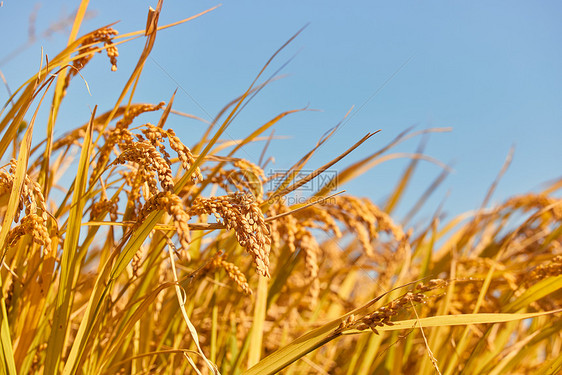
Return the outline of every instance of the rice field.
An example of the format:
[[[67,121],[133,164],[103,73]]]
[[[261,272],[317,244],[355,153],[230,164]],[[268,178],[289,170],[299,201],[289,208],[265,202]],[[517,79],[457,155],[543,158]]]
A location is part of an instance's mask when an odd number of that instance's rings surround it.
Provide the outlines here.
[[[1,143],[0,196],[1,295],[0,304],[0,369],[2,374],[432,374],[558,374],[562,372],[562,202],[559,197],[562,179],[555,180],[541,193],[523,193],[495,206],[486,202],[475,210],[444,221],[439,212],[416,232],[392,218],[417,163],[414,157],[385,203],[377,206],[369,199],[334,190],[352,179],[361,179],[364,166],[378,159],[381,163],[399,142],[438,130],[407,131],[369,157],[349,165],[345,157],[377,134],[370,133],[337,153],[320,168],[308,171],[307,163],[321,145],[335,134],[334,130],[311,145],[284,174],[266,175],[263,161],[240,157],[242,147],[259,140],[275,143],[270,131],[278,121],[301,110],[282,112],[236,143],[224,138],[225,131],[242,108],[270,82],[262,76],[275,54],[245,90],[218,113],[198,141],[180,139],[173,130],[174,93],[159,103],[136,103],[135,88],[160,30],[169,26],[157,23],[162,3],[148,12],[146,29],[120,34],[109,25],[80,36],[75,33],[84,18],[87,1],[77,11],[68,46],[33,72],[4,105],[0,114]],[[80,72],[93,59],[108,59],[108,72],[117,69],[120,45],[139,38],[146,40],[137,64],[112,108],[94,108],[82,125],[58,137],[57,119],[69,85],[83,84]],[[298,202],[290,199],[302,186],[334,169],[339,173]],[[35,122],[38,108],[49,107],[48,123]],[[159,114],[156,125],[142,120],[148,113]],[[208,11],[181,21],[186,23]]]

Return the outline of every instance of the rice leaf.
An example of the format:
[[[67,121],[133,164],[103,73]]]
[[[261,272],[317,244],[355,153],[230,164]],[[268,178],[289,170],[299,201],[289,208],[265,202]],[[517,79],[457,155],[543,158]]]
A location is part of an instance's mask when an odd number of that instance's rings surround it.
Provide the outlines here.
[[[84,196],[86,191],[92,146],[93,125],[96,109],[95,107],[86,133],[78,165],[77,173],[74,185],[74,192],[72,196],[72,205],[70,210],[61,262],[60,286],[57,293],[52,329],[50,334],[45,367],[45,374],[54,374],[59,372],[59,365],[66,337],[66,331],[69,325],[70,312],[72,308],[72,291],[76,282],[75,273],[79,272],[80,266],[76,262],[76,251],[79,241],[83,211],[85,203]],[[69,358],[65,366],[71,366],[75,365],[73,356]]]

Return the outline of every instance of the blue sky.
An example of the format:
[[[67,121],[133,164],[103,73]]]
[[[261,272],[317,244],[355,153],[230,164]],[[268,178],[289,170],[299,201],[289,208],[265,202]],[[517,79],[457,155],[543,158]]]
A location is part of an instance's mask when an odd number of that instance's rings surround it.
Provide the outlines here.
[[[353,104],[357,111],[310,163],[315,168],[342,152],[369,131],[382,130],[338,166],[343,167],[379,149],[406,128],[453,127],[451,132],[431,135],[425,153],[446,163],[453,163],[454,170],[430,200],[420,218],[431,214],[448,193],[445,209],[451,216],[478,207],[512,145],[516,145],[513,162],[494,195],[493,202],[499,202],[511,195],[541,188],[541,183],[561,176],[562,150],[562,26],[560,19],[562,4],[552,1],[443,2],[431,1],[380,2],[376,1],[284,1],[226,1],[216,10],[190,23],[160,32],[151,58],[148,62],[136,98],[137,102],[166,102],[179,85],[175,108],[205,118],[218,112],[229,101],[244,91],[273,52],[305,24],[309,26],[275,61],[266,77],[291,59],[282,72],[286,77],[270,85],[250,103],[228,131],[227,138],[241,138],[280,112],[307,106],[321,111],[299,113],[281,120],[275,132],[292,138],[275,141],[268,153],[275,157],[274,169],[286,168],[308,151],[323,133],[340,121]],[[89,85],[91,94],[76,79],[62,108],[59,133],[85,122],[94,104],[104,111],[114,102],[133,67],[145,41],[139,40],[120,48],[119,71],[112,73],[106,57],[98,56],[82,73]],[[3,35],[0,67],[13,91],[38,68],[41,50],[53,57],[66,42],[68,30],[40,39],[7,62],[4,57],[26,42],[33,1],[5,1],[0,9],[0,31]],[[144,29],[147,7],[157,5],[155,1],[91,1],[89,7],[96,15],[83,24],[82,32],[120,20],[115,27],[120,33]],[[401,159],[379,165],[354,182],[342,187],[352,194],[370,197],[376,204],[389,194],[408,160]],[[403,214],[441,171],[437,165],[422,161],[397,215]],[[219,3],[209,1],[164,1],[160,24],[183,19]],[[37,12],[37,34],[76,8],[77,1],[56,1],[44,2]],[[168,121],[188,146],[202,132],[202,124],[175,117]],[[262,145],[245,149],[239,156],[258,161]],[[395,151],[414,152],[420,137],[401,144]],[[5,88],[0,88],[0,101],[8,99]],[[42,137],[38,126],[34,141]]]

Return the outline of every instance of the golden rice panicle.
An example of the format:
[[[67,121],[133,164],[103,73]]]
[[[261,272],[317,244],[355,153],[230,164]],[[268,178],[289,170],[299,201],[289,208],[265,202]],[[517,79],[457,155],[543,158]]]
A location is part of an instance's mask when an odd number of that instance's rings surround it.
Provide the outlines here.
[[[318,277],[319,272],[318,259],[320,255],[320,248],[314,236],[307,230],[301,228],[300,232],[297,232],[296,239],[298,246],[304,254],[305,272],[305,279],[309,285],[308,292],[310,299],[311,300],[307,301],[310,306],[314,306],[317,302],[320,290],[320,281]]]
[[[378,334],[377,328],[385,325],[390,326],[394,324],[389,320],[398,314],[402,311],[411,308],[413,303],[427,303],[428,297],[425,293],[438,289],[443,289],[448,285],[448,281],[443,279],[433,279],[425,283],[417,284],[415,292],[409,292],[381,307],[371,313],[359,318],[352,314],[348,316],[341,322],[336,331],[338,333],[351,329],[363,330],[370,329],[376,334]]]
[[[139,104],[130,106],[128,110],[124,114],[122,119],[117,122],[116,128],[127,128],[132,123],[135,118],[144,113],[156,111],[160,110],[165,107],[165,103],[166,102],[162,101],[155,105],[147,103]]]
[[[143,104],[131,106],[128,111],[124,113],[122,118],[117,122],[114,128],[107,131],[104,134],[105,141],[100,148],[99,154],[96,163],[95,171],[91,174],[90,183],[92,183],[94,178],[98,175],[99,172],[104,169],[115,146],[117,146],[122,150],[126,149],[131,147],[135,141],[135,137],[132,132],[128,129],[135,118],[143,113],[160,110],[166,103],[162,102],[156,105],[148,104]]]
[[[395,224],[391,217],[377,206],[370,201],[370,200],[366,198],[361,201],[367,206],[368,211],[372,213],[376,220],[375,221],[376,225],[379,229],[372,233],[381,232],[386,232],[392,234],[397,241],[401,241],[403,238],[408,236],[400,225]]]
[[[421,293],[427,292],[436,289],[441,289],[446,287],[449,283],[449,281],[444,279],[432,279],[425,283],[420,283],[416,286],[416,290]]]
[[[84,55],[73,61],[73,67],[66,76],[65,83],[63,87],[63,93],[66,94],[66,89],[68,86],[71,79],[78,74],[93,57],[95,52],[101,53],[102,50],[94,45],[98,43],[103,42],[106,52],[112,66],[111,68],[112,72],[117,70],[117,58],[119,55],[117,47],[113,43],[112,39],[119,33],[116,30],[110,27],[105,27],[95,31],[82,41],[78,51],[78,55]]]
[[[171,165],[170,156],[166,150],[163,142],[164,138],[162,133],[162,129],[151,124],[149,123],[143,125],[144,129],[142,129],[142,132],[146,138],[154,147],[158,149],[166,161]],[[144,140],[143,136],[137,134],[137,136],[141,141]]]
[[[51,248],[51,239],[47,227],[48,215],[44,196],[43,196],[40,185],[26,174],[24,180],[21,193],[19,199],[18,209],[14,217],[14,222],[20,222],[20,224],[11,229],[8,235],[7,242],[9,246],[14,246],[18,239],[25,234],[31,234],[34,242],[44,247],[46,253],[50,252]],[[0,170],[0,188],[3,192],[7,193],[12,191],[17,164],[17,160],[11,159],[9,166],[9,171]],[[20,220],[20,213],[24,211],[24,217]]]
[[[548,262],[549,263],[539,265],[534,269],[529,272],[524,273],[524,278],[527,283],[536,282],[549,277],[562,275],[562,255],[557,255]]]
[[[111,27],[107,27],[95,31],[91,37],[89,41],[87,39],[82,45],[92,44],[91,43],[103,42],[106,49],[106,53],[112,65],[111,71],[117,71],[117,62],[118,52],[117,47],[114,46],[112,39],[119,33]]]
[[[240,192],[223,196],[208,198],[197,198],[193,203],[189,211],[191,216],[213,213],[218,222],[223,222],[227,229],[233,229],[240,245],[246,249],[253,257],[257,272],[267,277],[270,277],[269,268],[269,255],[271,246],[270,231],[269,227],[265,222],[264,216],[252,194]]]
[[[136,165],[127,165],[129,171],[121,171],[118,173],[122,174],[125,180],[125,184],[130,187],[127,191],[127,210],[131,210],[131,214],[126,215],[129,219],[134,218],[140,215],[140,211],[143,206],[142,196],[147,201],[153,196],[159,193],[155,175],[155,171]]]
[[[307,228],[320,228],[326,231],[332,231],[338,237],[342,235],[332,217],[326,213],[320,214],[321,210],[315,210],[316,206],[312,206],[304,210],[298,211],[294,214],[285,216],[275,220],[274,222],[279,221],[286,221],[287,230],[283,232],[292,236],[286,236],[285,241],[289,246],[290,251],[294,251],[299,248],[304,255],[305,269],[305,278],[311,285],[310,293],[314,300],[318,294],[319,288],[318,273],[319,269],[318,264],[318,260],[322,252],[319,245],[314,236]],[[290,208],[286,207],[285,212],[290,211]]]
[[[351,329],[355,326],[356,322],[356,316],[353,314],[349,314],[339,325],[336,329],[335,332],[339,334],[340,334],[345,331]]]
[[[359,242],[367,255],[378,260],[378,262],[387,264],[391,260],[396,263],[409,251],[410,247],[408,234],[404,232],[402,228],[394,223],[390,216],[375,205],[369,199],[365,199],[349,196],[337,196],[330,199],[331,204],[327,204],[322,206],[329,215],[343,223],[349,232],[355,233]],[[388,246],[379,246],[380,250],[377,254],[373,245],[373,241],[379,238],[379,232],[385,232],[391,234],[396,244],[392,252]],[[384,274],[389,276],[393,272],[390,266],[385,268]]]
[[[375,334],[379,334],[376,328],[386,325],[391,326],[394,324],[389,320],[403,310],[406,310],[411,307],[411,303],[415,302],[420,303],[424,303],[427,298],[423,293],[419,292],[415,293],[409,292],[397,299],[392,301],[386,305],[381,307],[372,313],[365,316],[355,322],[355,326],[353,328],[360,330],[371,329]]]
[[[187,172],[195,162],[195,158],[190,149],[181,142],[172,129],[165,130],[149,123],[146,123],[142,131],[145,136],[154,146],[159,148],[161,153],[165,156],[169,158],[169,156],[165,149],[163,142],[164,138],[168,139],[170,146],[177,154],[182,166]],[[203,180],[199,167],[196,167],[191,177],[192,181]]]
[[[338,238],[343,236],[334,218],[324,209],[317,205],[279,218],[271,222],[272,241],[274,248],[279,248],[282,240],[286,244],[291,252],[295,252],[298,249],[302,252],[304,260],[304,280],[308,287],[307,291],[309,299],[306,304],[313,307],[318,298],[320,289],[319,268],[319,258],[323,252],[315,238],[307,228],[318,228],[327,232],[331,232]],[[268,208],[268,216],[274,216],[292,211],[282,199],[278,199]]]
[[[13,158],[10,162],[9,173],[6,173],[4,169],[0,169],[0,192],[3,194],[10,194],[13,188],[14,176],[16,162]],[[13,221],[17,222],[19,221],[21,212],[24,210],[24,199],[20,198],[18,204],[18,208],[15,214]]]
[[[118,208],[119,196],[114,199],[110,200],[106,198],[92,204],[90,212],[90,220],[94,220],[101,214],[105,212],[109,212],[111,221],[116,222],[118,219],[118,211],[117,213]]]
[[[296,212],[293,216],[303,222],[305,222],[307,227],[312,228],[317,228],[322,230],[326,232],[331,232],[337,238],[342,238],[342,233],[334,217],[327,212],[323,207],[325,203],[321,203],[321,204],[308,207],[309,208]]]
[[[544,193],[536,194],[529,193],[524,195],[518,196],[510,199],[502,206],[506,208],[519,209],[523,209],[524,211],[528,211],[532,209],[542,209],[548,206],[553,205],[547,212],[551,216],[553,220],[560,221],[562,220],[562,200],[548,195]]]
[[[318,298],[320,290],[319,267],[319,261],[322,251],[316,239],[307,228],[321,228],[327,231],[331,230],[337,236],[342,236],[335,221],[330,215],[314,206],[304,209],[293,214],[284,216],[277,218],[271,222],[272,246],[277,249],[281,244],[281,240],[286,245],[291,252],[300,251],[304,259],[304,283],[308,286],[307,291],[307,299],[306,304],[310,307],[314,306]],[[268,208],[268,216],[274,216],[289,212],[292,210],[285,205],[282,199],[278,199]]]
[[[252,292],[245,276],[240,270],[237,266],[232,263],[221,260],[220,265],[226,272],[229,278],[233,280],[240,288],[244,293],[248,295],[252,295]]]
[[[191,152],[191,150],[181,142],[172,129],[167,129],[167,135],[170,143],[170,147],[177,153],[183,167],[187,172],[195,162],[195,158]],[[192,181],[199,180],[203,180],[199,167],[196,167],[191,177]]]
[[[165,191],[156,194],[149,199],[144,205],[140,211],[138,217],[135,219],[138,227],[150,213],[157,210],[163,210],[168,213],[172,220],[181,246],[184,250],[188,249],[190,242],[190,234],[188,222],[190,220],[190,216],[183,208],[183,203],[179,197],[169,191]]]
[[[281,240],[283,240],[291,252],[292,253],[296,251],[296,234],[299,229],[299,223],[295,215],[287,215],[274,220],[270,223],[271,231],[272,246],[277,250],[281,245]],[[268,209],[267,216],[271,217],[289,212],[290,208],[283,203],[281,199],[277,199]]]
[[[161,186],[164,191],[172,191],[174,187],[171,168],[169,164],[149,141],[144,140],[144,141],[133,142],[131,146],[122,152],[115,161],[116,164],[123,164],[127,162],[133,162],[137,164],[139,169],[143,168],[157,173],[157,176]]]
[[[93,172],[90,176],[90,184],[93,184],[95,178],[106,166],[110,158],[112,152],[115,146],[119,146],[123,150],[132,147],[135,141],[133,134],[125,127],[116,126],[114,129],[104,134],[105,138],[104,144],[100,148]],[[113,163],[119,163],[114,161]]]
[[[374,255],[375,251],[371,243],[372,239],[378,236],[376,228],[376,218],[374,214],[366,208],[365,204],[358,198],[346,196],[336,196],[333,204],[326,207],[330,215],[336,218],[344,224],[346,228],[356,234],[361,245],[366,253],[371,256]]]
[[[7,242],[9,247],[14,246],[19,238],[27,234],[31,234],[33,242],[45,247],[45,251],[50,251],[51,240],[48,232],[41,217],[35,214],[31,214],[23,217],[19,225],[16,226],[9,231]]]
[[[13,174],[8,174],[4,169],[0,169],[0,194],[8,194],[11,192],[13,184],[13,180],[14,178]]]
[[[244,274],[235,264],[228,262],[223,259],[225,253],[217,253],[213,258],[209,264],[209,267],[214,270],[224,269],[228,277],[235,282],[240,289],[247,295],[252,295],[252,291]]]

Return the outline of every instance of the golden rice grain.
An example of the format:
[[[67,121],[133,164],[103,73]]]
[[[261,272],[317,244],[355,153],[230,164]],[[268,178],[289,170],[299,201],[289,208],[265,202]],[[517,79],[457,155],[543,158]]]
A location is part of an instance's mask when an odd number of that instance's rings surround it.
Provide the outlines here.
[[[503,207],[510,207],[516,209],[522,209],[526,211],[534,208],[537,209],[542,209],[548,206],[555,204],[548,212],[552,215],[555,220],[562,220],[562,204],[559,204],[562,200],[545,194],[527,194],[515,197],[510,199],[504,203]]]
[[[101,53],[102,49],[93,45],[103,41],[106,52],[112,66],[111,68],[112,72],[117,70],[117,58],[119,54],[117,47],[113,45],[112,39],[119,33],[112,28],[108,27],[96,30],[83,40],[78,50],[78,55],[85,55],[73,61],[73,65],[74,69],[71,69],[67,74],[63,88],[64,95],[71,79],[78,74],[79,71],[84,68],[93,57],[95,52]]]
[[[298,233],[297,231],[296,239],[298,246],[304,254],[305,270],[305,278],[309,284],[307,291],[310,297],[310,306],[314,306],[318,298],[320,290],[320,282],[318,278],[319,269],[318,260],[320,253],[320,248],[314,236],[308,231],[302,228]]]
[[[127,162],[135,162],[140,168],[144,168],[148,170],[154,170],[157,174],[161,186],[164,191],[172,191],[174,187],[172,172],[170,166],[154,146],[148,141],[141,141],[137,142],[133,142],[130,147],[124,150],[113,163],[119,164],[123,164]]]
[[[298,221],[294,215],[286,215],[270,222],[272,241],[274,248],[279,248],[281,244],[281,240],[283,240],[291,252],[295,252],[296,248],[295,241],[299,226]],[[268,209],[267,216],[271,217],[290,212],[290,208],[283,203],[282,200],[276,200]]]
[[[394,324],[389,320],[401,311],[411,307],[412,302],[422,303],[426,301],[426,296],[422,293],[415,293],[409,292],[397,299],[392,301],[386,305],[381,307],[372,313],[365,316],[354,323],[354,328],[360,330],[371,329],[375,334],[379,334],[375,328],[386,325],[390,326]]]
[[[25,234],[31,234],[34,242],[44,247],[47,254],[51,249],[51,241],[47,227],[48,216],[45,199],[41,190],[41,186],[25,173],[18,203],[18,207],[14,217],[14,222],[20,222],[20,224],[9,231],[7,242],[9,246],[14,246],[18,239]],[[13,188],[14,177],[16,172],[17,161],[13,159],[10,161],[8,173],[0,169],[0,189],[5,192],[10,192]],[[20,216],[23,211],[24,217],[20,220]]]
[[[10,247],[15,245],[19,238],[27,234],[30,234],[34,242],[44,247],[46,252],[50,252],[51,248],[51,240],[48,232],[44,224],[44,220],[39,216],[35,214],[30,214],[23,217],[20,224],[11,229],[8,235],[7,243]]]
[[[250,295],[252,294],[252,291],[245,276],[239,268],[235,264],[228,262],[223,259],[224,255],[224,252],[220,252],[215,255],[209,264],[210,270],[224,269],[228,277],[235,282],[238,286],[245,294]]]
[[[188,223],[190,216],[183,208],[183,203],[179,197],[169,191],[165,191],[152,196],[144,205],[140,211],[137,219],[137,226],[141,224],[144,218],[145,218],[152,212],[158,210],[165,210],[171,218],[175,228],[182,248],[186,250],[189,246],[190,240],[190,235]]]
[[[177,154],[183,169],[189,170],[196,160],[190,149],[181,142],[172,129],[165,130],[149,123],[146,123],[142,132],[146,137],[154,146],[159,148],[160,151],[166,160],[169,160],[169,155],[165,149],[163,142],[165,137],[168,139],[170,146]],[[191,177],[192,181],[203,180],[199,167],[196,167]]]
[[[372,244],[373,240],[378,238],[378,233],[382,231],[392,234],[396,241],[399,242],[403,240],[405,235],[400,226],[396,225],[389,216],[370,201],[371,200],[347,196],[337,196],[330,200],[333,203],[325,205],[327,213],[331,216],[345,224],[346,228],[350,231],[357,234],[358,239],[366,253],[371,256],[374,256],[375,251]]]
[[[390,326],[394,324],[389,320],[403,310],[406,310],[412,307],[412,303],[426,303],[429,299],[424,293],[437,289],[445,288],[448,284],[448,281],[443,279],[433,279],[425,284],[421,283],[416,286],[416,292],[409,292],[379,308],[373,312],[359,318],[352,314],[348,316],[341,322],[336,331],[338,333],[351,329],[363,330],[370,329],[376,334],[378,334],[377,328],[385,325]]]
[[[189,210],[191,216],[213,213],[218,222],[223,222],[227,229],[233,229],[240,245],[246,249],[246,251],[252,255],[255,263],[257,272],[265,276],[270,277],[269,270],[269,255],[271,242],[269,226],[265,222],[263,214],[258,205],[253,195],[244,193],[235,193],[230,195],[208,198],[197,198],[193,203]]]
[[[549,277],[562,275],[562,255],[557,255],[548,262],[549,263],[539,265],[529,273],[525,273],[525,281],[529,283],[538,281]]]
[[[106,199],[102,199],[101,201],[93,203],[90,210],[90,220],[94,220],[97,216],[104,212],[109,212],[111,221],[116,222],[118,218],[117,217],[117,213],[119,197],[115,197],[117,198],[110,200]]]

